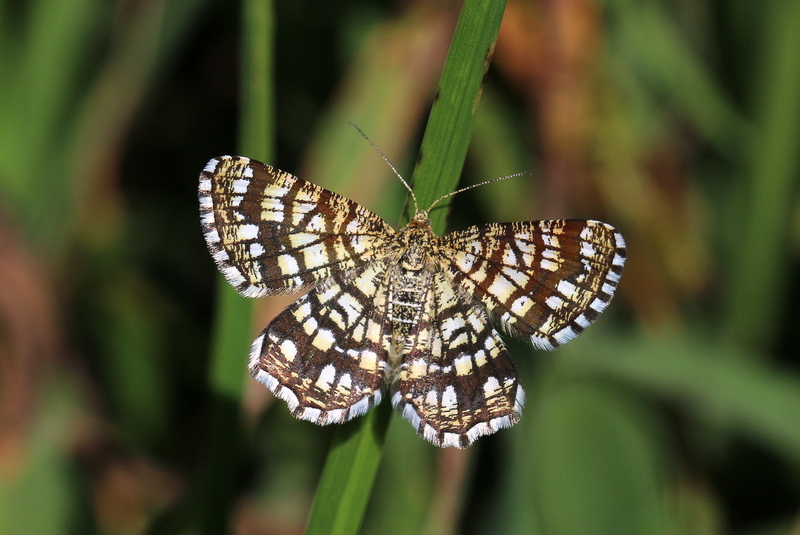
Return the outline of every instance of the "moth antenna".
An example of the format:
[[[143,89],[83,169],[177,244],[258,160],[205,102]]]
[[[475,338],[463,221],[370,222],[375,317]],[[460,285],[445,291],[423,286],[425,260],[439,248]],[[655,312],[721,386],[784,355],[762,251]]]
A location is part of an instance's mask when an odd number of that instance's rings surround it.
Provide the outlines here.
[[[419,212],[419,207],[413,190],[389,160],[372,141],[356,124],[349,122],[349,124],[357,130],[368,142],[372,147],[383,159],[408,190],[415,206],[415,213]]]
[[[435,200],[424,213],[427,215],[434,207],[437,204],[443,200],[449,197],[468,190],[495,182],[524,175],[528,175],[530,173],[524,172],[519,173],[491,179],[459,189],[444,195]]]

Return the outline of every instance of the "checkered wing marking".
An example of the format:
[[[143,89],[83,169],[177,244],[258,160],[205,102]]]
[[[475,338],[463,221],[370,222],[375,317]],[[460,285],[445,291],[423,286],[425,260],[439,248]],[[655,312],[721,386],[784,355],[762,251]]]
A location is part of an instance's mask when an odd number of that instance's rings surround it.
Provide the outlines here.
[[[394,406],[415,428],[419,434],[436,446],[465,448],[479,437],[513,425],[519,420],[524,402],[524,392],[518,381],[515,367],[501,339],[490,323],[484,309],[477,303],[467,304],[454,286],[450,275],[439,271],[434,277],[433,289],[428,293],[426,317],[416,327],[411,348],[405,355],[392,387],[392,401]]]
[[[381,262],[376,262],[324,282],[300,298],[277,317],[254,342],[251,350],[249,370],[251,374],[287,403],[294,416],[321,425],[343,422],[364,413],[380,401],[386,366],[388,337],[392,334],[386,311],[388,290],[385,265]]]
[[[488,224],[445,235],[442,240],[456,284],[482,301],[511,333],[528,337],[536,348],[553,349],[577,336],[606,308],[617,288],[626,256],[625,244],[622,236],[609,225],[598,221],[553,220],[545,221]]]
[[[341,272],[371,261],[394,231],[381,218],[358,204],[332,192],[257,161],[243,157],[223,156],[209,161],[200,176],[199,191],[201,218],[206,242],[220,270],[234,287],[245,297],[259,297],[291,292],[312,286],[334,273]]]

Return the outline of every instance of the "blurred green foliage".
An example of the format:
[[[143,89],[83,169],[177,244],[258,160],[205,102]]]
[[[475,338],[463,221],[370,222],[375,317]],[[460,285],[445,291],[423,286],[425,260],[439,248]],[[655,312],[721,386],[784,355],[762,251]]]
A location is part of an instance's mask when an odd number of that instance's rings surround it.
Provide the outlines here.
[[[352,198],[393,223],[399,222],[406,191],[347,121],[358,124],[409,178],[461,6],[459,2],[352,0],[336,3],[302,1],[234,4],[206,0],[114,2],[91,0],[0,0],[0,533],[302,533],[334,430],[298,421],[246,375],[247,344],[290,299],[273,298],[256,302],[252,321],[239,319],[226,357],[211,340],[224,301],[215,297],[219,280],[202,240],[196,206],[196,176],[210,157],[243,151]],[[603,317],[580,338],[550,355],[510,342],[529,399],[522,422],[463,451],[438,450],[419,438],[402,418],[392,418],[362,533],[529,533],[788,534],[800,529],[800,380],[794,299],[798,297],[798,147],[800,143],[800,2],[622,0],[557,2],[509,0],[475,124],[462,183],[525,171],[532,173],[455,196],[449,219],[451,229],[498,220],[580,217],[608,220],[626,236],[630,254],[618,296]]]

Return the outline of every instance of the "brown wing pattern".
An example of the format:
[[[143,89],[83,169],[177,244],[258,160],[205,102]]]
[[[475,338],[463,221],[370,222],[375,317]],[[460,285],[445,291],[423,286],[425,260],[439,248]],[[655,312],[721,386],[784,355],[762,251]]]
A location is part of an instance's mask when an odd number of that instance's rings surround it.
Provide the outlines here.
[[[456,283],[486,306],[510,332],[529,338],[536,348],[553,349],[577,336],[605,309],[617,288],[626,256],[624,239],[611,225],[596,221],[566,220],[491,224],[449,234],[442,238],[443,255],[449,260],[449,267]]]
[[[277,317],[252,344],[249,372],[287,403],[294,416],[320,425],[344,422],[365,412],[380,401],[386,370],[388,337],[391,331],[386,312],[387,298],[386,269],[379,261],[348,275],[354,277],[345,281],[335,276],[301,297]]]
[[[520,419],[525,394],[518,381],[515,367],[505,346],[480,305],[463,301],[447,272],[441,271],[434,275],[432,288],[428,292],[424,317],[414,328],[411,347],[405,354],[392,387],[392,401],[394,406],[424,438],[439,447],[467,447],[479,437],[513,425]]]
[[[220,270],[231,284],[245,297],[259,297],[296,291],[313,285],[336,273],[370,262],[394,230],[375,214],[354,202],[325,189],[259,162],[244,157],[225,156],[210,160],[201,174],[199,192],[202,224],[207,245]]]

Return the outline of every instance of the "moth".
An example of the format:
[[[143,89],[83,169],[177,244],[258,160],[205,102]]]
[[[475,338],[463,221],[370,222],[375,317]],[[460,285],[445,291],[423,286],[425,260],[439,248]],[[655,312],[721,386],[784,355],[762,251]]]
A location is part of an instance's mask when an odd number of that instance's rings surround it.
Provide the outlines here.
[[[395,230],[376,214],[347,198],[255,160],[239,156],[222,156],[209,161],[199,178],[200,214],[205,240],[219,270],[241,295],[252,298],[307,291],[269,324],[251,345],[249,372],[287,404],[294,417],[321,425],[345,422],[370,410],[387,392],[395,409],[429,442],[440,447],[466,448],[480,437],[514,425],[520,418],[525,398],[513,361],[493,323],[537,348],[551,350],[579,335],[608,305],[617,288],[626,258],[625,240],[611,225],[591,220],[552,220],[486,224],[438,236],[432,231],[428,215],[435,204],[417,213],[403,229]]]

